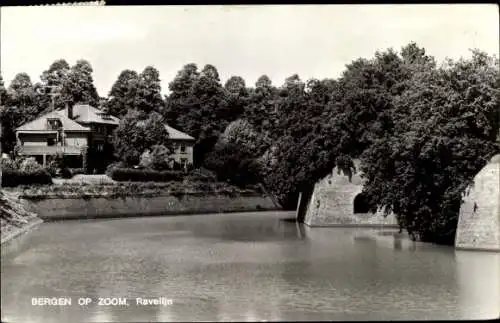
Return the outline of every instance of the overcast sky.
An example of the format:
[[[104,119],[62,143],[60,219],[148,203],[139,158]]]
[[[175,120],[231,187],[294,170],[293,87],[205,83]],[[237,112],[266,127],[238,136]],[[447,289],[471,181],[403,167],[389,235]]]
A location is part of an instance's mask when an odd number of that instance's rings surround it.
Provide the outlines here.
[[[7,86],[18,72],[27,72],[35,83],[41,74],[55,59],[64,58],[71,65],[81,58],[89,60],[94,69],[94,81],[100,95],[105,96],[121,71],[128,68],[141,72],[149,64],[160,70],[163,94],[168,92],[168,84],[185,63],[195,62],[201,69],[207,62],[217,68],[223,82],[232,75],[242,76],[248,84],[253,84],[260,75],[267,74],[275,85],[281,85],[286,77],[296,73],[304,80],[311,78],[337,78],[347,63],[359,57],[371,57],[376,50],[392,47],[397,50],[411,41],[415,41],[441,62],[445,57],[457,58],[470,55],[469,48],[477,48],[498,56],[499,46],[498,7],[494,5],[396,5],[236,6],[205,6],[187,7],[183,6],[103,7],[1,7],[1,72]]]

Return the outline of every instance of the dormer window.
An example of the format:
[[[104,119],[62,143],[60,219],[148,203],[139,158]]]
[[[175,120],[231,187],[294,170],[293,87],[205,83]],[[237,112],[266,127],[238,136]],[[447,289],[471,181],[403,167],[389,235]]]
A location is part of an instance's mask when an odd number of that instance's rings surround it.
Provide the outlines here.
[[[110,120],[112,119],[110,115],[104,112],[98,112],[97,115],[103,119],[106,120]]]
[[[60,119],[58,118],[48,118],[47,121],[47,128],[50,130],[58,130],[62,128],[62,123]]]

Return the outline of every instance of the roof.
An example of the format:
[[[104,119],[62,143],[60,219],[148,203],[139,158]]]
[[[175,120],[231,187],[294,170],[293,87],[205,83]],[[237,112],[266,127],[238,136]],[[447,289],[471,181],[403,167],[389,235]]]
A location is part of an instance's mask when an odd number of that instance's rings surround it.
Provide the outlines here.
[[[21,126],[15,129],[18,131],[48,131],[47,126],[47,119],[52,118],[57,118],[61,121],[64,131],[76,131],[89,132],[90,130],[89,128],[85,127],[74,121],[70,119],[64,114],[63,109],[58,111],[53,111],[41,116],[36,119]]]
[[[165,124],[165,128],[167,131],[169,135],[169,139],[176,140],[188,140],[193,141],[196,139],[195,138],[170,126],[167,124]],[[142,120],[135,123],[139,126],[144,126],[145,122],[146,121]]]
[[[166,124],[165,127],[169,134],[169,138],[171,139],[178,140],[195,140],[195,138],[185,133],[173,128]]]
[[[118,125],[120,120],[113,116],[109,115],[105,115],[102,110],[91,106],[87,104],[77,104],[73,106],[73,120],[83,123],[97,123]],[[60,110],[67,114],[67,108]]]

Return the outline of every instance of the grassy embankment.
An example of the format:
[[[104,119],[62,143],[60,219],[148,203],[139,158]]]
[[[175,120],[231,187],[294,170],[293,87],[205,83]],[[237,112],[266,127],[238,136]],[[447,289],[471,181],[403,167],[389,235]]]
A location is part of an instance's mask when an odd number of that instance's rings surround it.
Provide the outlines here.
[[[8,236],[17,231],[21,230],[29,225],[33,221],[38,219],[36,214],[25,210],[17,200],[16,202],[17,196],[16,195],[8,192],[5,192],[0,189],[0,225],[1,239],[3,243],[4,238]]]

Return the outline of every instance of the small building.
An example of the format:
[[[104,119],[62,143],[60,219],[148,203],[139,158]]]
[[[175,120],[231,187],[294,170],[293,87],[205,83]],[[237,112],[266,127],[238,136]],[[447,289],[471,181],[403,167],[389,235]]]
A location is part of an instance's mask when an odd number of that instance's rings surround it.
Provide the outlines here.
[[[113,116],[108,115],[101,110],[92,106],[83,104],[78,104],[71,107],[50,112],[41,116],[36,119],[21,126],[16,129],[16,137],[19,148],[18,153],[21,155],[34,157],[41,165],[46,166],[49,159],[58,154],[62,154],[68,157],[69,162],[74,167],[83,167],[84,161],[84,157],[88,148],[93,148],[98,152],[104,150],[105,144],[111,142],[112,133],[119,123],[119,119]]]
[[[171,156],[174,161],[185,167],[193,164],[193,150],[195,142],[195,138],[192,137],[187,134],[180,131],[169,126],[170,125],[164,125],[169,134],[169,140],[171,141],[174,151],[173,155]]]
[[[173,166],[174,162],[185,168],[193,164],[193,151],[194,145],[196,141],[193,137],[172,127],[166,124],[164,126],[169,135],[168,141],[173,149],[173,153],[169,157],[170,164]],[[140,126],[144,126],[144,121],[139,121],[136,125]]]

